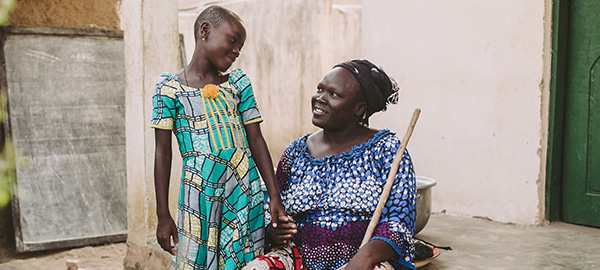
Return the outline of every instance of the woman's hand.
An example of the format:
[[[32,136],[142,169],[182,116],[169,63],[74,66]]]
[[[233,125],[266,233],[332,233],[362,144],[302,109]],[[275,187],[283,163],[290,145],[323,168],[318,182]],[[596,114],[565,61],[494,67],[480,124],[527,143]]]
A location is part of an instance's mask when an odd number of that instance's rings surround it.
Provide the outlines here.
[[[283,245],[288,243],[297,232],[296,225],[291,217],[285,215],[283,216],[278,216],[277,223],[272,223],[267,232],[267,239],[272,245],[277,246]],[[277,224],[277,227],[272,225]]]
[[[157,230],[156,234],[159,245],[166,251],[173,255],[175,255],[177,249],[178,243],[178,238],[177,229],[173,219],[170,215],[165,217],[160,217],[158,220]]]
[[[344,270],[372,270],[374,266],[378,263],[386,261],[392,259],[397,256],[396,252],[390,245],[385,242],[381,240],[370,240],[366,245],[359,249],[359,250],[345,267]]]

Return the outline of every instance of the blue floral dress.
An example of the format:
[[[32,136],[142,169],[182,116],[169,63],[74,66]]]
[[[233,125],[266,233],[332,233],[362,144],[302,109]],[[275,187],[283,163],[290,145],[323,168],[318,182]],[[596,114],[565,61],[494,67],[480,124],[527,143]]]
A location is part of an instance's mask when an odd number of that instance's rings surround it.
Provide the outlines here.
[[[354,146],[350,152],[318,159],[311,157],[307,151],[307,135],[290,144],[282,156],[277,168],[277,179],[284,205],[288,214],[294,218],[298,226],[298,232],[292,240],[298,248],[307,269],[336,269],[347,263],[358,250],[390,171],[394,156],[400,145],[400,140],[388,130],[381,130],[373,138],[359,146]],[[371,239],[379,239],[389,244],[398,254],[397,260],[391,261],[396,269],[415,269],[413,259],[414,253],[413,237],[416,214],[416,182],[412,162],[408,152],[404,152],[388,201],[385,206],[380,220]]]

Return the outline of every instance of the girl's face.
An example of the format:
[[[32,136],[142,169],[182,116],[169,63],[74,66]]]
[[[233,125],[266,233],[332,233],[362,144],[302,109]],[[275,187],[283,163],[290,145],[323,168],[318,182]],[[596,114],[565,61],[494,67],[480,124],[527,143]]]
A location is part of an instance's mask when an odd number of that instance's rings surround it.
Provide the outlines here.
[[[240,21],[234,18],[227,18],[216,28],[211,28],[205,44],[206,52],[206,56],[210,64],[220,71],[225,71],[230,68],[240,54],[242,48],[246,39],[246,29]]]
[[[336,67],[328,72],[319,83],[317,86],[317,90],[313,95],[311,100],[313,116],[311,121],[314,125],[324,129],[335,130],[345,126],[358,124],[359,121],[366,108],[366,103],[362,94],[359,83],[351,73],[345,69],[340,67]]]

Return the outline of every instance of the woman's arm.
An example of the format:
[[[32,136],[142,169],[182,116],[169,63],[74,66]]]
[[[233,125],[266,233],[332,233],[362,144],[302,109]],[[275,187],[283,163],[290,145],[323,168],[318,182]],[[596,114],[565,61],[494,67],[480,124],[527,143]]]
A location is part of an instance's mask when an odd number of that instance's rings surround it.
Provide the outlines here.
[[[373,240],[370,241],[358,251],[350,261],[345,268],[345,270],[362,269],[372,269],[377,263],[387,261],[397,257],[398,256],[396,252],[390,245],[385,242],[381,240]]]
[[[392,259],[396,259],[400,263],[407,267],[414,267],[413,260],[413,255],[410,251],[412,247],[414,229],[416,214],[416,181],[412,161],[407,151],[405,151],[399,166],[390,195],[385,205],[383,213],[379,222],[370,241],[357,252],[345,269],[371,269],[377,263]],[[397,148],[394,147],[390,149],[385,149],[382,156],[393,156]],[[382,166],[382,175],[388,175],[391,165]]]
[[[155,154],[154,175],[156,199],[156,211],[158,219],[157,230],[156,234],[159,245],[166,251],[174,255],[178,242],[177,229],[168,207],[169,183],[170,179],[172,152],[171,142],[172,136],[170,130],[155,129]],[[171,243],[171,239],[173,240],[173,244]]]
[[[244,126],[246,132],[249,145],[252,155],[268,191],[270,199],[270,209],[272,220],[271,220],[273,227],[277,226],[279,216],[286,216],[285,210],[282,204],[280,193],[277,185],[275,179],[272,160],[268,148],[261,131],[259,123],[252,123]]]

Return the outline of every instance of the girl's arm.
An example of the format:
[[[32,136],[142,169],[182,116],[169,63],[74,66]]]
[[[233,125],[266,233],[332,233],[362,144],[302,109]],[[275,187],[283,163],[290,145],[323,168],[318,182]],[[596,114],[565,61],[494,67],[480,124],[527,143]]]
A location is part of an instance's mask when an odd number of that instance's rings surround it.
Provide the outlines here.
[[[170,130],[155,129],[155,156],[154,173],[156,200],[156,209],[158,220],[157,230],[156,234],[159,245],[166,251],[174,255],[178,242],[177,228],[168,208],[169,185],[171,168],[172,150],[171,144],[172,136]]]
[[[267,145],[261,132],[260,125],[259,123],[252,123],[244,126],[252,155],[268,191],[270,199],[270,210],[272,217],[271,223],[273,227],[276,227],[277,221],[279,216],[286,216],[285,210],[283,206],[278,188],[276,184],[272,160]]]

